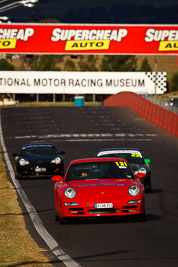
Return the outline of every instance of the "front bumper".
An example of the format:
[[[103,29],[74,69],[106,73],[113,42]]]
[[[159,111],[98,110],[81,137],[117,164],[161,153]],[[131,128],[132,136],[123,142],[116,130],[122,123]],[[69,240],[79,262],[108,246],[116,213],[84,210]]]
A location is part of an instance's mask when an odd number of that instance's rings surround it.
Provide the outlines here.
[[[24,177],[30,177],[47,176],[59,175],[63,176],[64,174],[64,167],[62,166],[50,165],[44,166],[33,166],[28,165],[20,167],[18,166],[16,169],[17,176]]]
[[[85,205],[71,206],[66,206],[62,203],[60,206],[60,214],[61,218],[68,218],[73,217],[71,218],[78,217],[95,217],[114,216],[122,216],[129,215],[127,216],[135,215],[144,214],[145,209],[144,205],[144,201],[143,199],[141,203],[133,204],[129,204],[121,205],[115,204],[114,203],[113,208],[102,208],[98,209],[94,207],[94,203]]]

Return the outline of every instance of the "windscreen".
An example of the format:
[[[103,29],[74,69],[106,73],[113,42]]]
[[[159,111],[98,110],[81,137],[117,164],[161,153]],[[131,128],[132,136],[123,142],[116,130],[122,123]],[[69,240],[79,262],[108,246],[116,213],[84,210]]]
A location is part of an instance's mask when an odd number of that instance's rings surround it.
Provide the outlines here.
[[[105,161],[101,162],[91,162],[77,163],[72,165],[69,169],[66,177],[66,181],[77,181],[82,180],[103,179],[134,179],[133,173],[128,165],[125,161]]]
[[[56,151],[55,147],[51,146],[30,146],[23,148],[21,151],[21,157],[27,157],[44,156],[52,156],[57,155],[57,151]]]
[[[109,157],[122,158],[126,160],[130,165],[143,165],[144,163],[144,161],[139,151],[138,153],[137,151],[133,153],[134,152],[129,153],[131,152],[125,153],[127,152],[121,153],[123,152],[115,152],[109,151],[109,153],[105,152],[101,153],[98,154],[98,157]]]

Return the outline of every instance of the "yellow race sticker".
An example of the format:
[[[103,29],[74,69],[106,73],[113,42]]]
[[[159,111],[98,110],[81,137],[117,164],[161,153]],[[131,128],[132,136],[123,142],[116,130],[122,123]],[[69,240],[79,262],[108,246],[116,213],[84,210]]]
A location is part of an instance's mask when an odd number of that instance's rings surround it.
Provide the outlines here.
[[[178,41],[160,41],[159,47],[159,51],[178,51]]]
[[[118,167],[120,168],[124,168],[125,167],[126,168],[128,166],[126,162],[122,161],[118,161],[120,162],[115,162]]]
[[[17,39],[0,39],[0,49],[12,49],[16,48]]]
[[[70,40],[71,41],[66,41],[65,50],[66,51],[70,51],[87,50],[109,50],[110,40],[84,40],[80,41]]]
[[[140,155],[136,153],[131,153],[131,157],[140,157]]]

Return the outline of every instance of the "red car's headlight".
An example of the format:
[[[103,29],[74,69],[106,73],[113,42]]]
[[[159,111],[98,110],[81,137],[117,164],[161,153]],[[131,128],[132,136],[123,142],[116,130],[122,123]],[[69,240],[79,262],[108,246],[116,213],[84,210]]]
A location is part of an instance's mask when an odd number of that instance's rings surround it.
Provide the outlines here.
[[[64,194],[67,198],[72,199],[76,196],[76,190],[74,188],[68,187],[70,188],[65,189]]]
[[[128,190],[128,191],[131,196],[135,196],[139,195],[140,191],[140,190],[139,186],[135,185],[131,185]]]

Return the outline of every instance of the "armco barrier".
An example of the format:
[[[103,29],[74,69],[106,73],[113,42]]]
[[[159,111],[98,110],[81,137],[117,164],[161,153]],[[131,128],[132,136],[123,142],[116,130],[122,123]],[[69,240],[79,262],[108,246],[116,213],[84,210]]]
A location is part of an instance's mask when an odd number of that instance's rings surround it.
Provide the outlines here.
[[[130,108],[143,117],[149,121],[154,124],[175,136],[178,137],[178,114],[177,114],[166,109],[153,103],[146,99],[141,96],[131,92],[122,92],[115,95],[113,95],[109,97],[103,102],[103,106],[125,106]]]

